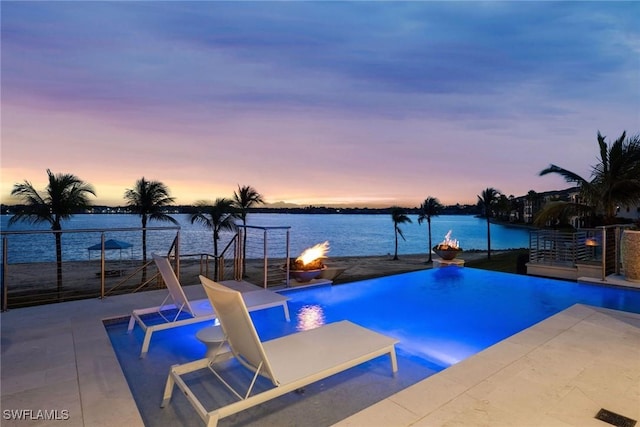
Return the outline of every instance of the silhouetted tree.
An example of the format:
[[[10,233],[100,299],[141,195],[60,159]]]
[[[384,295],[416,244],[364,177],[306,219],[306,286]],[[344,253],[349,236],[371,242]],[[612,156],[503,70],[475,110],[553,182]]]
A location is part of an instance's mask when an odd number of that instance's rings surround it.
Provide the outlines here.
[[[636,204],[640,199],[640,134],[626,139],[626,131],[616,140],[608,146],[604,138],[598,130],[597,137],[599,148],[599,163],[593,166],[590,180],[585,179],[575,173],[552,164],[540,172],[540,176],[552,173],[560,174],[567,182],[576,183],[580,191],[580,200],[569,202],[556,203],[552,205],[545,205],[536,217],[535,223],[539,225],[557,217],[560,213],[567,215],[569,211],[578,214],[583,214],[588,211],[595,215],[602,214],[604,224],[614,224],[618,206]]]
[[[220,232],[224,230],[231,231],[236,230],[236,225],[234,221],[239,218],[238,214],[234,207],[234,203],[231,199],[223,198],[217,198],[213,204],[206,201],[200,201],[195,204],[199,211],[191,215],[191,223],[199,223],[212,230],[213,234],[214,255],[216,259],[214,270],[214,274],[215,280],[219,280],[218,275],[218,241],[220,238]]]
[[[234,206],[237,210],[237,215],[242,221],[244,227],[243,238],[243,275],[246,271],[246,253],[247,231],[246,227],[247,223],[247,216],[249,209],[255,205],[265,203],[262,197],[252,186],[244,186],[242,187],[238,186],[238,191],[234,193]]]
[[[33,223],[48,222],[51,226],[51,230],[55,231],[55,239],[57,270],[57,286],[59,295],[62,285],[62,252],[61,235],[58,231],[62,229],[61,222],[69,218],[74,214],[90,206],[88,195],[96,196],[92,186],[71,174],[54,174],[47,168],[48,184],[42,195],[26,179],[23,183],[14,185],[11,195],[22,199],[25,204],[9,221],[9,225],[22,221]]]
[[[174,202],[174,198],[169,196],[169,190],[162,182],[156,181],[148,181],[143,177],[137,180],[133,188],[125,191],[124,197],[127,202],[127,207],[133,212],[141,217],[142,233],[142,249],[143,265],[146,265],[147,259],[147,248],[146,229],[148,221],[152,220],[165,222],[178,223],[174,218],[164,213],[163,209]],[[143,270],[143,281],[146,281],[146,266]]]
[[[404,239],[402,240],[406,240],[399,226],[400,224],[409,223],[413,222],[406,214],[404,210],[399,207],[395,206],[391,208],[391,214],[394,225],[395,239],[395,251],[393,260],[398,260],[398,235]]]
[[[428,227],[428,251],[429,257],[427,262],[430,263],[432,262],[432,243],[431,220],[432,217],[439,215],[443,208],[438,199],[428,196],[420,206],[419,209],[418,223],[420,224],[426,220]]]
[[[489,187],[482,191],[481,195],[477,195],[479,204],[483,210],[483,215],[485,216],[487,224],[487,239],[488,259],[492,258],[491,257],[491,246],[490,223],[490,219],[493,215],[493,207],[499,200],[500,196],[500,192],[493,188]]]

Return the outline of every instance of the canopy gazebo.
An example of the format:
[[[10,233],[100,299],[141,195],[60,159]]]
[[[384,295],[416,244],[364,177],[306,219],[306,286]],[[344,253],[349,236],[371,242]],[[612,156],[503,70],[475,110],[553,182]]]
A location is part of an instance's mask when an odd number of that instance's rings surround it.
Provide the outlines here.
[[[104,242],[104,250],[106,251],[119,250],[120,254],[120,260],[122,260],[122,254],[123,250],[129,249],[130,259],[132,258],[132,249],[133,245],[127,242],[114,239],[109,239]],[[98,243],[87,248],[89,252],[89,259],[91,259],[91,251],[102,251],[102,243]]]

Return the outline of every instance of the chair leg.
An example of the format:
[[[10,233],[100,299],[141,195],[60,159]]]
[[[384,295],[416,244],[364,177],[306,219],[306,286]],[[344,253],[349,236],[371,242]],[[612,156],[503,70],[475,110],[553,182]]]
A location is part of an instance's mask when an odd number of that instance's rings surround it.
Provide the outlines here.
[[[160,407],[163,408],[168,404],[169,404],[172,394],[174,386],[173,371],[172,369],[169,373],[165,387],[163,398]]]
[[[216,427],[219,418],[217,412],[213,413],[209,413],[207,416],[207,427]]]
[[[152,331],[148,329],[146,330],[141,351],[140,358],[144,358],[146,355],[148,351],[150,344],[150,340],[152,335]]]
[[[127,333],[131,333],[135,325],[135,317],[132,315],[131,314],[128,326]]]
[[[395,374],[396,373],[398,369],[395,348],[392,348],[390,352],[389,353],[391,361],[392,368],[392,372]]]
[[[289,322],[290,320],[290,315],[288,307],[286,300],[283,305],[283,308],[286,321]]]

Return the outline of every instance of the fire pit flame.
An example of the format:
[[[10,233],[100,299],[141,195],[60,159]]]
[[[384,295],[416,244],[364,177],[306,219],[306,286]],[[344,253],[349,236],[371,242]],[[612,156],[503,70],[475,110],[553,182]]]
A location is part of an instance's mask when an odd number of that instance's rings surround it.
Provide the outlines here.
[[[303,251],[301,255],[294,260],[292,259],[289,260],[289,272],[290,276],[299,282],[307,282],[318,277],[326,267],[323,262],[329,249],[329,242],[325,241]]]
[[[325,240],[325,242],[317,244],[310,248],[304,250],[300,256],[296,259],[296,263],[300,261],[304,267],[316,260],[326,258],[326,255],[330,249],[329,246],[329,242]]]
[[[449,230],[444,239],[440,244],[436,245],[433,249],[436,254],[445,260],[453,260],[462,249],[459,245],[459,241],[455,239],[451,239],[452,230]]]
[[[438,249],[443,250],[460,250],[459,241],[456,239],[451,239],[452,230],[449,230],[444,239],[441,243],[436,246]]]

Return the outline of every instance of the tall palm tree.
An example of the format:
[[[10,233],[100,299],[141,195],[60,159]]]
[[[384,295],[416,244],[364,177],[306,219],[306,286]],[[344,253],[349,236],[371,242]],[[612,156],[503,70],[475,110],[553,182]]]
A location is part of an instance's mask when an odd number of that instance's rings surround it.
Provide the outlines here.
[[[399,226],[400,224],[409,223],[413,222],[406,214],[404,210],[399,207],[395,206],[391,208],[391,214],[394,225],[395,239],[395,251],[393,260],[398,260],[398,235],[404,239],[402,240],[406,240],[404,236],[402,231]]]
[[[157,181],[148,181],[143,177],[137,180],[133,188],[125,191],[124,197],[127,202],[127,207],[133,212],[141,217],[142,231],[142,247],[143,265],[147,264],[147,250],[146,229],[148,221],[151,220],[173,223],[177,225],[178,221],[163,212],[164,208],[168,206],[174,202],[174,198],[169,196],[169,190],[167,186],[161,182]],[[146,267],[143,271],[143,281],[145,281],[146,273]]]
[[[247,231],[246,233],[247,216],[249,209],[255,205],[264,203],[262,196],[252,186],[244,186],[242,187],[238,186],[238,191],[234,193],[233,198],[234,206],[237,210],[237,214],[242,221],[244,227],[243,236],[243,275],[246,270],[246,253]]]
[[[428,227],[428,250],[429,256],[428,263],[432,263],[432,244],[431,221],[431,217],[439,215],[443,207],[440,203],[438,199],[428,196],[420,206],[419,209],[418,223],[420,224],[426,220]]]
[[[597,137],[599,148],[599,162],[592,167],[590,180],[583,178],[577,174],[553,164],[539,173],[540,176],[552,173],[560,174],[567,181],[578,185],[583,203],[574,203],[564,202],[564,206],[543,209],[537,219],[538,223],[546,221],[556,212],[562,208],[578,212],[588,210],[593,214],[602,215],[604,224],[610,224],[616,221],[617,206],[634,204],[640,201],[640,135],[635,135],[626,139],[626,131],[611,144],[607,144],[606,139],[598,130]]]
[[[491,247],[490,224],[490,219],[492,216],[493,210],[493,206],[499,201],[500,195],[500,191],[490,187],[489,187],[482,191],[481,195],[478,195],[478,202],[480,206],[483,210],[483,215],[485,216],[487,224],[487,233],[488,255],[488,259],[491,259]]]
[[[92,186],[71,174],[54,174],[47,168],[48,184],[42,195],[36,190],[30,182],[26,180],[22,183],[14,185],[11,195],[22,199],[26,204],[9,220],[9,225],[21,221],[35,223],[48,222],[54,232],[56,252],[57,272],[57,286],[59,294],[62,287],[62,262],[61,225],[62,221],[70,218],[73,214],[90,206],[88,195],[96,195]]]
[[[198,201],[196,205],[199,211],[191,215],[191,223],[199,223],[212,230],[213,234],[214,255],[216,259],[214,270],[214,274],[215,280],[219,280],[218,275],[218,243],[221,231],[234,231],[236,228],[235,220],[239,218],[232,199],[224,198],[217,198],[213,204],[206,201]]]

